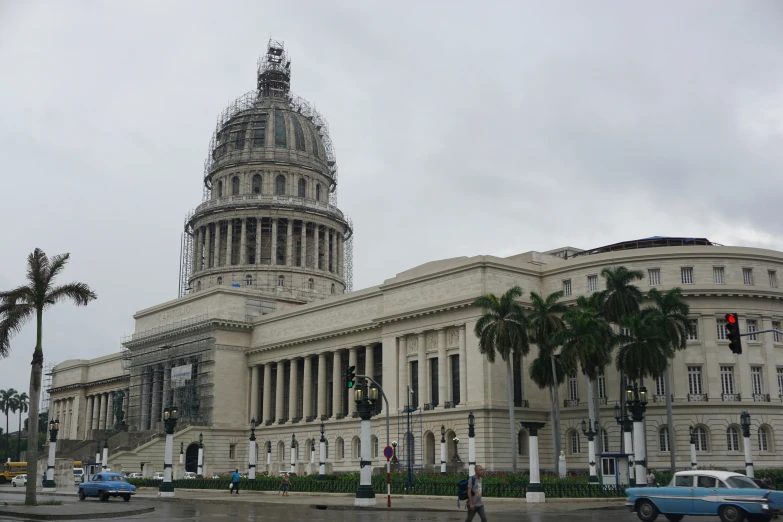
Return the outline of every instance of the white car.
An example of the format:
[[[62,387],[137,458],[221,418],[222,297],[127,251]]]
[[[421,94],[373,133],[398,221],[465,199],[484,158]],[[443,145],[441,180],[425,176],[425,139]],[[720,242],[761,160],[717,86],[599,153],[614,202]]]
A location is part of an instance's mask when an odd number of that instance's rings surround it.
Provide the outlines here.
[[[129,478],[143,478],[143,474],[140,472],[131,472],[126,475],[128,479]]]
[[[163,480],[164,478],[164,473],[162,472],[154,472],[153,475],[152,479],[155,480]]]
[[[26,486],[27,482],[27,475],[25,474],[21,474],[23,475],[18,475],[13,478],[11,482],[13,487],[22,487]]]
[[[196,473],[194,472],[185,472],[183,478],[186,479],[196,479],[197,477]]]

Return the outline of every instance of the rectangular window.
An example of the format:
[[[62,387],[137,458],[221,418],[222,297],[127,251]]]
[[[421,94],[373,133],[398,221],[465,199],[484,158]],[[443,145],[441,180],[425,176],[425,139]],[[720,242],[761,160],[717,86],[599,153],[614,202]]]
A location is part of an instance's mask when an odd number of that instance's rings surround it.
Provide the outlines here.
[[[655,391],[657,396],[665,396],[666,394],[665,387],[665,383],[664,376],[659,376],[655,378]]]
[[[569,400],[574,401],[579,401],[578,392],[578,379],[576,375],[570,375],[568,379],[568,386]]]
[[[660,269],[648,269],[649,286],[656,286],[660,285],[661,278],[660,277]]]
[[[278,109],[279,110],[275,110],[275,143],[276,147],[281,148],[285,148],[287,145],[287,139],[285,121],[283,111]]]
[[[598,376],[598,389],[599,399],[603,399],[607,397],[606,392],[606,379],[602,368]]]
[[[749,334],[747,337],[749,341],[756,341],[758,336],[754,333],[758,331],[758,325],[757,320],[747,320],[746,323],[747,333]]]
[[[755,395],[759,395],[763,394],[763,382],[762,371],[761,367],[751,367],[751,373],[752,393]]]
[[[714,267],[713,270],[714,279],[714,283],[719,284],[725,284],[724,269],[723,267]]]
[[[694,279],[693,276],[693,267],[681,267],[681,284],[693,284]]]
[[[772,324],[772,328],[779,331],[781,330],[781,322],[779,321],[773,321]],[[773,332],[773,342],[776,343],[780,343],[780,334],[777,332]]]
[[[783,368],[777,368],[777,378],[779,397],[783,397]]]
[[[721,366],[720,371],[722,394],[734,394],[734,377],[733,366]]]
[[[418,389],[419,391],[418,374],[418,361],[411,361],[410,364],[410,372],[411,390],[414,392],[410,394],[409,406],[416,408],[419,406],[419,396]]]
[[[514,404],[518,407],[522,406],[523,394],[522,383],[521,360],[520,354],[514,352],[513,357],[513,384],[514,388],[513,392],[514,396]]]
[[[725,340],[727,339],[726,332],[726,323],[725,319],[718,319],[717,321],[716,319],[717,331],[717,336],[718,340]]]
[[[564,280],[563,283],[563,290],[564,296],[570,296],[572,292],[571,291],[571,280]]]
[[[267,114],[257,114],[253,123],[253,136],[252,147],[256,148],[265,146],[265,135]]]
[[[598,276],[596,275],[590,275],[588,276],[587,277],[588,287],[588,291],[590,292],[594,292],[598,291]]]
[[[452,392],[453,402],[456,406],[456,404],[460,404],[461,399],[460,394],[460,384],[459,361],[459,355],[455,354],[450,356],[451,360],[451,370]]]
[[[698,395],[703,393],[702,382],[702,372],[700,366],[688,366],[689,394]]]
[[[743,281],[744,285],[753,285],[753,279],[752,268],[743,268]]]
[[[698,320],[694,319],[688,319],[688,327],[686,336],[687,340],[699,340],[698,331]]]
[[[235,459],[236,457],[236,444],[230,444],[229,447],[229,459]]]
[[[439,362],[437,358],[431,358],[430,361],[430,391],[431,403],[433,407],[439,405],[439,393],[438,370],[438,362]]]
[[[775,288],[777,287],[776,271],[774,270],[768,270],[768,278],[770,287]]]

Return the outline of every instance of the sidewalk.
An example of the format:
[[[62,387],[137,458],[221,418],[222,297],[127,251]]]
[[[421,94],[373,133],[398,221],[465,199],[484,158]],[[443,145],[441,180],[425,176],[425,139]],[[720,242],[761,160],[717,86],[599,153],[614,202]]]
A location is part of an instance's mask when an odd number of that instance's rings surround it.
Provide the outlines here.
[[[97,505],[92,502],[87,506],[83,503],[66,503],[56,506],[52,505],[32,506],[7,506],[0,504],[0,517],[11,517],[38,520],[79,520],[126,517],[153,512],[155,508],[148,503],[141,504],[127,503],[101,503]],[[24,500],[23,496],[19,494],[20,502]]]

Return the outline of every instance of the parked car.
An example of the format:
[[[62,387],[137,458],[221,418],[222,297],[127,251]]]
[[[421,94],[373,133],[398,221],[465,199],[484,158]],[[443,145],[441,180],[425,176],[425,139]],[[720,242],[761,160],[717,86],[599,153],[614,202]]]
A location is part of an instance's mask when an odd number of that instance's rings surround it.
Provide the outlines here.
[[[121,496],[126,503],[136,492],[136,487],[128,483],[123,475],[119,473],[106,472],[102,472],[94,475],[91,480],[80,484],[78,490],[78,495],[80,500],[85,500],[86,497],[97,497],[102,501],[108,501],[109,497],[114,497]]]
[[[152,478],[154,480],[163,480],[164,478],[164,473],[159,471],[160,472],[154,472]]]
[[[11,481],[13,487],[25,487],[27,483],[27,477],[26,473],[21,475],[16,475]]]
[[[84,470],[81,468],[74,468],[73,470],[74,480],[74,484],[78,486],[83,481],[85,477],[84,474]]]
[[[196,473],[194,472],[185,472],[183,478],[186,479],[196,479],[197,477]]]
[[[126,474],[127,478],[143,478],[143,474],[140,472],[130,472]]]
[[[766,522],[780,513],[783,506],[783,493],[759,488],[754,481],[744,475],[730,472],[703,470],[690,470],[676,473],[668,486],[631,488],[626,490],[627,499],[626,506],[644,522],[653,522],[661,513],[671,522],[679,522],[685,515],[712,516],[718,515],[722,522],[742,522],[747,516],[748,522]]]

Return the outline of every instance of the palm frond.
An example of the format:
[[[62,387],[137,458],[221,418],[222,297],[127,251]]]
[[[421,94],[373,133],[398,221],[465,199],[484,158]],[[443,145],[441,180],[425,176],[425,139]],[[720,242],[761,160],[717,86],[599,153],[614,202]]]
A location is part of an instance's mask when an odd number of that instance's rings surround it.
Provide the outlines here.
[[[76,306],[85,306],[91,301],[98,297],[86,284],[78,282],[74,282],[68,284],[55,287],[46,294],[45,305],[48,306],[69,298]]]
[[[51,286],[56,278],[59,274],[65,267],[68,262],[70,257],[69,253],[55,255],[50,261],[50,265],[48,271],[46,275],[45,283],[47,288]]]
[[[7,309],[0,317],[0,358],[4,358],[8,356],[10,352],[10,341],[13,336],[20,331],[25,322],[35,316],[36,310],[32,304],[17,304],[12,308]]]

